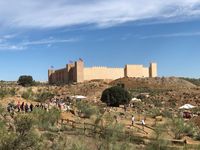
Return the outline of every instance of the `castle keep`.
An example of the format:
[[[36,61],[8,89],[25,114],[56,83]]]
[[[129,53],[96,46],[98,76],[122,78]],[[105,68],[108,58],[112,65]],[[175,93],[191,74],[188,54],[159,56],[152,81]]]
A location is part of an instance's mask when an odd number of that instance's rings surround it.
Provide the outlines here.
[[[140,78],[147,77],[157,77],[157,64],[155,63],[150,63],[150,67],[145,67],[142,65],[131,65],[127,64],[124,68],[118,68],[98,67],[89,67],[91,68],[84,67],[84,62],[81,60],[79,60],[74,63],[67,64],[65,68],[57,70],[51,69],[48,70],[48,80],[50,84],[59,83],[63,83],[82,82],[89,80],[100,79],[112,79],[112,80],[125,77],[136,77]]]

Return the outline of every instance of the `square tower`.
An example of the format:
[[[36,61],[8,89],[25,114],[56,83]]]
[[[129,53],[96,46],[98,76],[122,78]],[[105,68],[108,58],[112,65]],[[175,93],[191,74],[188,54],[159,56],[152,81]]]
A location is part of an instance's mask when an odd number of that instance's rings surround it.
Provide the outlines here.
[[[75,72],[74,77],[74,82],[83,82],[84,80],[84,62],[81,60],[79,60],[75,62],[75,69],[74,74]]]
[[[151,78],[156,77],[157,77],[157,63],[150,63],[149,72],[149,77],[153,77]]]

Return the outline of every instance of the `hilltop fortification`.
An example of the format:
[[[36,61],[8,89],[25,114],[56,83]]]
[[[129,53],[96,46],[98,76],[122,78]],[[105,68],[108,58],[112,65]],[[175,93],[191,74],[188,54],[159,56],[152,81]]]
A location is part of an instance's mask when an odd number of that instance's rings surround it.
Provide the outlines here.
[[[143,65],[139,65],[127,64],[124,68],[120,68],[100,67],[84,67],[84,63],[82,60],[78,60],[73,63],[67,64],[65,68],[56,70],[52,69],[48,69],[48,80],[50,84],[59,83],[63,83],[82,82],[90,80],[99,79],[109,79],[114,80],[119,78],[128,77],[144,78],[145,77],[157,77],[157,64],[155,63],[150,63],[150,67],[144,67]]]

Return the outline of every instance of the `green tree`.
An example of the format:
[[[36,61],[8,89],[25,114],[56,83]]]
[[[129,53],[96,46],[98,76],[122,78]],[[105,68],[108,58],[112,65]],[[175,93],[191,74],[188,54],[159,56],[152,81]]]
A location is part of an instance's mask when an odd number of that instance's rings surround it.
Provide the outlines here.
[[[109,106],[119,107],[117,106],[127,104],[130,102],[131,98],[131,96],[129,92],[123,88],[118,86],[114,86],[114,87],[109,88],[103,91],[101,98],[101,101],[105,103]]]
[[[32,76],[27,75],[23,75],[21,76],[20,76],[18,80],[18,84],[24,86],[32,86],[34,84],[34,80],[33,80]]]

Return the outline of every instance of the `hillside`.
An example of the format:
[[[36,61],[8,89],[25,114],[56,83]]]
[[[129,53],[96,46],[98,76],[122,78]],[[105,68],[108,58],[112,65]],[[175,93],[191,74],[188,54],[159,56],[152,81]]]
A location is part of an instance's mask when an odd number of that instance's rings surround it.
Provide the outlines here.
[[[161,78],[157,77],[158,78],[122,78],[115,80],[110,83],[111,85],[124,84],[126,88],[141,88],[145,87],[146,88],[150,88],[154,89],[155,88],[159,88],[164,89],[162,88],[169,89],[186,88],[194,88],[197,86],[190,82],[179,78],[174,77],[164,78],[165,77]]]

